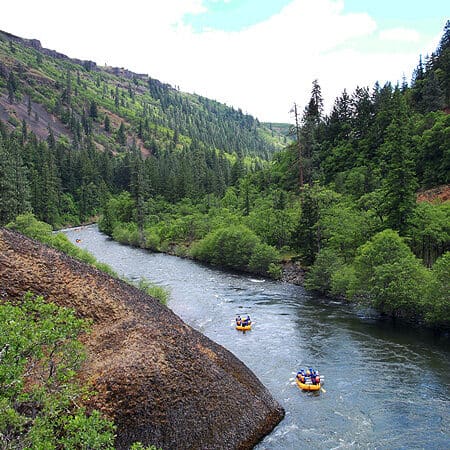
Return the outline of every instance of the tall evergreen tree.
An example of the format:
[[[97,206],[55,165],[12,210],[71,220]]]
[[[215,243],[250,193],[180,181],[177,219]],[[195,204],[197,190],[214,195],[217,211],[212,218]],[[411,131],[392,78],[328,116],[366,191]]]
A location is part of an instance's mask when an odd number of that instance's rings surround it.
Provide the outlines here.
[[[395,107],[394,116],[386,132],[386,139],[381,149],[385,161],[387,174],[384,183],[384,190],[385,196],[384,200],[388,226],[393,229],[398,230],[402,235],[406,230],[407,222],[413,211],[416,203],[415,196],[417,185],[415,173],[415,163],[414,154],[412,150],[411,129],[410,113],[407,107],[406,101],[398,88],[394,91],[393,102],[393,106]]]
[[[30,210],[30,190],[25,167],[21,156],[20,145],[16,138],[3,139],[0,135],[0,225],[4,225],[15,218],[18,215]]]

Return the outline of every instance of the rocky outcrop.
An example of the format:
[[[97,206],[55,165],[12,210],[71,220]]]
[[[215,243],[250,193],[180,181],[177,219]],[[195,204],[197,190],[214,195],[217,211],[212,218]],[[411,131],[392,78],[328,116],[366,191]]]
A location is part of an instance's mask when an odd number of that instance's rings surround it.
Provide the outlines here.
[[[282,274],[281,281],[291,283],[297,285],[303,286],[305,274],[305,271],[298,262],[287,261],[282,264]]]
[[[284,411],[251,371],[231,353],[187,325],[166,307],[142,292],[87,265],[12,231],[0,229],[0,297],[19,297],[29,290],[61,306],[73,307],[81,317],[93,319],[92,332],[82,338],[89,354],[80,376],[92,384],[97,393],[88,406],[95,407],[114,420],[117,426],[116,448],[127,448],[134,441],[161,446],[165,449],[244,449],[252,447],[282,419]],[[241,397],[246,398],[246,405],[242,404]]]
[[[138,74],[123,68],[113,67],[99,68],[94,61],[86,60],[82,60],[70,57],[54,50],[43,47],[40,41],[36,39],[28,39],[19,37],[5,31],[0,30],[0,38],[3,36],[10,41],[18,43],[25,46],[33,48],[43,54],[56,59],[66,60],[84,67],[85,70],[90,71],[95,71],[104,70],[115,75],[125,77],[129,79],[137,78],[139,79],[146,80],[150,77],[146,74]]]

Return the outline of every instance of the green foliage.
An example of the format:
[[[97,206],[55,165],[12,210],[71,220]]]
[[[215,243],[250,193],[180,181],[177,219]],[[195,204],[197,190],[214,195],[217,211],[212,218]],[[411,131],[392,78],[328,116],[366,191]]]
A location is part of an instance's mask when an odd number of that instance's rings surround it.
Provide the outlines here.
[[[149,446],[144,446],[142,443],[138,442],[136,443],[134,443],[130,448],[130,450],[162,450],[161,448],[157,448],[157,447],[153,445]]]
[[[140,240],[138,227],[136,223],[132,222],[128,223],[117,223],[114,227],[112,234],[113,239],[123,244],[126,244],[138,247],[140,244]]]
[[[347,265],[343,264],[335,267],[335,269],[331,275],[331,280],[330,293],[333,295],[338,296],[342,298],[348,298],[347,295],[351,287],[355,285],[355,271],[353,265]]]
[[[385,141],[380,149],[384,156],[387,173],[383,185],[385,212],[388,226],[404,234],[406,230],[407,223],[414,210],[416,200],[415,193],[418,186],[415,173],[415,161],[413,153],[411,151],[411,130],[410,113],[407,108],[406,101],[401,95],[398,89],[394,93],[392,105],[395,110],[394,116],[390,124],[387,128]]]
[[[450,327],[450,286],[449,282],[450,278],[450,252],[447,252],[437,260],[434,265],[431,272],[431,278],[428,291],[424,301],[425,315],[425,320],[430,324],[434,326]]]
[[[336,204],[340,198],[338,194],[328,189],[316,185],[312,187],[307,186],[302,190],[300,198],[301,206],[301,213],[299,221],[296,228],[294,245],[301,253],[306,264],[309,265],[313,263],[318,252],[322,244],[323,238],[323,232],[321,222],[321,218],[327,209],[334,204]]]
[[[450,115],[440,111],[425,115],[416,125],[417,131],[417,136],[415,140],[417,144],[418,154],[416,169],[418,176],[422,181],[423,186],[428,188],[440,184],[446,184],[450,183]]]
[[[439,256],[443,254],[448,247],[450,240],[450,202],[433,204],[426,202],[421,202],[416,207],[413,215],[410,219],[408,226],[407,235],[410,239],[410,245],[415,254],[422,259],[427,267],[431,267]]]
[[[110,198],[105,205],[103,209],[103,213],[101,218],[99,221],[99,230],[109,235],[112,235],[114,229],[118,223],[126,223],[131,221],[133,216],[134,203],[129,192],[123,192],[117,196]]]
[[[332,279],[333,275],[341,268],[344,263],[343,258],[334,250],[330,248],[327,248],[320,251],[317,256],[313,266],[307,273],[305,279],[305,287],[310,290],[322,292],[327,294],[331,294]]]
[[[222,267],[226,267],[239,270],[252,270],[253,267],[258,273],[267,273],[270,264],[273,264],[279,257],[276,250],[267,245],[262,244],[257,236],[250,230],[244,226],[234,225],[229,227],[219,228],[210,233],[193,247],[191,253],[193,257]]]
[[[159,300],[163,305],[167,305],[167,303],[170,297],[170,291],[166,288],[155,284],[143,278],[142,277],[137,285],[139,289],[145,292],[149,295]]]
[[[83,349],[77,338],[79,334],[88,330],[89,325],[86,321],[76,318],[74,311],[66,308],[60,308],[50,303],[46,303],[42,297],[34,297],[29,292],[22,301],[15,304],[4,302],[0,305],[0,324],[2,331],[0,335],[0,441],[2,448],[76,448],[113,449],[114,427],[112,423],[102,418],[96,410],[89,413],[77,406],[77,400],[84,395],[84,389],[76,384],[75,375],[83,360]]]
[[[17,139],[3,139],[0,133],[0,171],[1,175],[0,180],[0,225],[3,225],[11,220],[17,215],[30,210],[30,188],[27,181],[26,170],[20,151],[20,145]]]
[[[250,258],[248,264],[248,269],[252,272],[260,274],[274,273],[275,274],[277,273],[275,268],[280,258],[278,251],[273,247],[265,243],[257,243],[254,247]]]
[[[352,262],[358,247],[364,243],[373,235],[377,225],[371,213],[357,209],[354,204],[343,201],[332,205],[324,210],[322,216],[319,221],[319,225],[323,236],[323,244],[328,248],[332,249],[343,258],[343,262],[348,263]]]
[[[419,313],[422,300],[425,294],[425,290],[429,277],[429,273],[412,253],[408,247],[395,231],[387,229],[376,235],[359,249],[354,262],[355,278],[349,292],[351,296],[361,296],[367,298],[373,306],[385,313],[395,316],[407,316]]]

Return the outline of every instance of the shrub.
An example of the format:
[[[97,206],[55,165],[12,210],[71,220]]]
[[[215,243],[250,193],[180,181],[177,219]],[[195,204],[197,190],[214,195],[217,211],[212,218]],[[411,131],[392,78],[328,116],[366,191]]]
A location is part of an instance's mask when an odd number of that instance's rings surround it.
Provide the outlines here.
[[[166,288],[155,284],[143,278],[142,277],[137,285],[137,287],[141,290],[145,292],[149,295],[159,300],[162,304],[166,305],[170,297],[170,291]]]
[[[329,294],[331,291],[332,278],[334,274],[343,264],[343,258],[338,255],[334,250],[325,248],[319,252],[311,269],[306,275],[304,284],[307,289],[321,292]]]
[[[265,274],[269,273],[269,266],[274,265],[279,261],[279,253],[275,248],[264,243],[257,243],[254,248],[248,264],[248,267],[250,271],[261,274]]]
[[[113,239],[123,244],[126,244],[138,247],[140,243],[139,233],[137,224],[133,222],[128,223],[117,223],[114,227],[112,234]]]
[[[146,227],[144,230],[144,235],[145,245],[144,243],[145,248],[155,251],[159,251],[159,248],[161,241],[160,237],[155,228],[156,227]]]
[[[374,307],[393,316],[413,314],[420,310],[420,305],[424,296],[429,277],[428,272],[395,231],[387,229],[376,235],[369,241],[358,249],[358,253],[354,262],[355,276],[348,293],[353,296],[362,296],[367,298]]]
[[[447,252],[436,261],[431,271],[431,278],[427,294],[424,301],[425,319],[430,325],[450,327],[450,267],[450,252]]]
[[[37,449],[66,448],[113,449],[114,437],[114,427],[113,423],[101,417],[97,410],[87,414],[84,409],[77,406],[78,400],[87,392],[86,388],[78,385],[76,381],[76,373],[84,358],[84,350],[77,338],[79,334],[87,331],[90,325],[87,321],[77,318],[73,310],[59,307],[51,303],[46,303],[42,297],[35,297],[29,292],[18,305],[5,302],[0,305],[0,362],[0,448],[33,448]],[[33,368],[33,378],[29,377],[29,368]]]
[[[241,225],[230,225],[232,226],[219,228],[210,233],[202,240],[192,247],[191,254],[194,258],[224,267],[240,270],[256,272],[257,273],[268,273],[269,265],[279,261],[279,254],[274,248],[261,242],[254,232]]]

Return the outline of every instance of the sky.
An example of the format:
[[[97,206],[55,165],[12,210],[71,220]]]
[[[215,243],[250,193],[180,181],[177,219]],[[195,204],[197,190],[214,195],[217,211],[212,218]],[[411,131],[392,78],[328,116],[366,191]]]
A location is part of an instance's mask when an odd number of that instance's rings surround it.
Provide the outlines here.
[[[293,123],[291,111],[294,101],[302,110],[309,100],[313,80],[317,79],[322,89],[326,112],[331,110],[335,99],[345,88],[350,93],[358,86],[374,87],[375,82],[401,82],[403,77],[409,82],[421,55],[425,56],[436,49],[450,11],[447,0],[129,0],[86,0],[68,1],[46,0],[3,0],[0,11],[0,29],[25,38],[39,39],[43,46],[75,58],[95,61],[99,65],[123,67],[138,73],[144,73],[187,92],[196,93],[241,109],[263,121]]]

